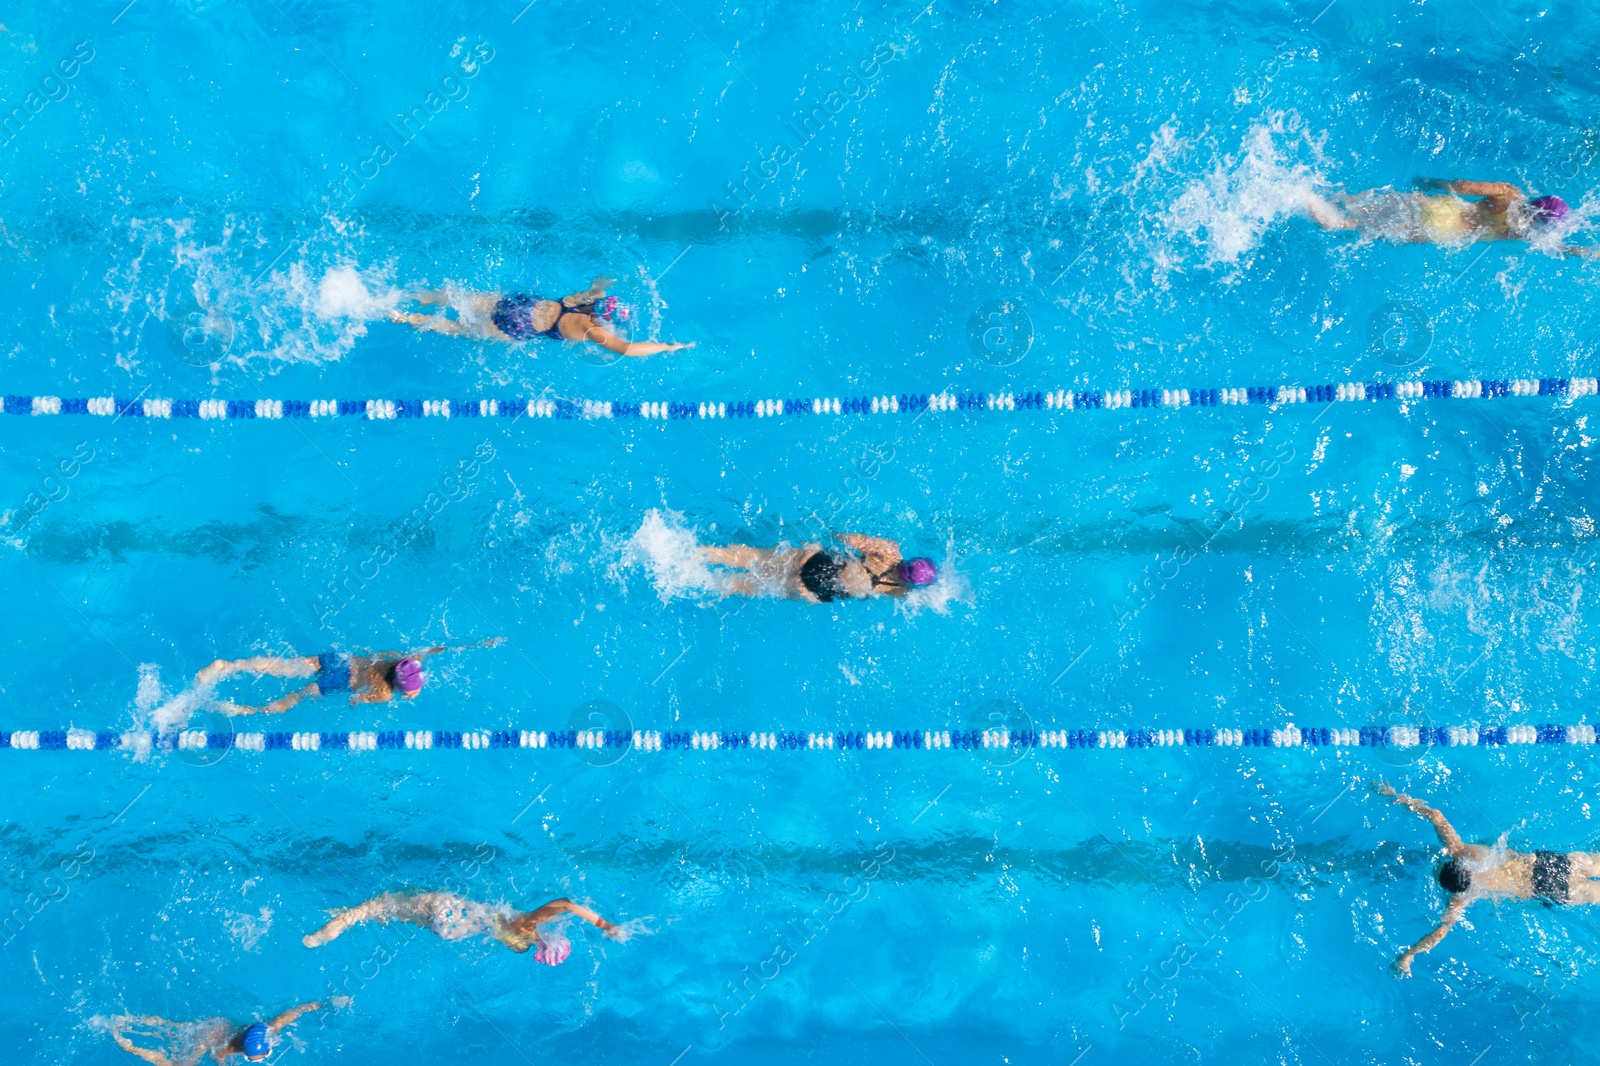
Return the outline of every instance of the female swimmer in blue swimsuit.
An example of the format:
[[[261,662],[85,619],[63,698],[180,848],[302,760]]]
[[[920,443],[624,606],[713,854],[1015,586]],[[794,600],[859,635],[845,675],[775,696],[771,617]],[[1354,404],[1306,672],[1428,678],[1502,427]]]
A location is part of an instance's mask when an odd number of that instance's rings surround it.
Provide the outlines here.
[[[569,912],[592,924],[614,940],[626,941],[630,930],[603,919],[596,911],[560,897],[530,912],[518,913],[506,905],[488,906],[451,893],[435,892],[407,895],[386,893],[349,909],[338,910],[321,929],[302,938],[305,946],[314,948],[334,940],[353,925],[365,921],[401,921],[428,928],[446,940],[458,940],[473,936],[488,936],[521,954],[536,946],[535,959],[551,966],[558,965],[570,955],[570,943],[558,931],[538,927]]]
[[[614,335],[611,326],[631,319],[631,309],[605,292],[614,279],[596,278],[588,290],[555,300],[523,293],[421,291],[411,298],[422,304],[447,306],[456,309],[457,317],[392,311],[391,320],[424,330],[473,339],[516,343],[538,337],[596,344],[620,355],[640,357],[694,347],[694,343],[631,342]]]
[[[1528,853],[1464,843],[1442,813],[1421,801],[1399,793],[1385,783],[1373,783],[1374,790],[1431,822],[1449,857],[1437,872],[1437,880],[1451,897],[1439,926],[1401,954],[1394,965],[1398,977],[1409,977],[1413,958],[1434,948],[1444,938],[1469,905],[1479,898],[1536,899],[1552,904],[1600,904],[1600,857],[1600,853],[1539,851]]]
[[[195,686],[208,689],[223,679],[238,673],[290,678],[310,678],[310,682],[302,688],[258,708],[223,702],[221,712],[231,715],[284,713],[303,699],[349,691],[351,704],[389,701],[397,695],[412,699],[420,692],[424,678],[420,662],[427,656],[448,650],[441,646],[407,653],[381,652],[373,657],[352,656],[332,651],[309,657],[281,657],[263,656],[231,661],[216,660],[196,674]]]

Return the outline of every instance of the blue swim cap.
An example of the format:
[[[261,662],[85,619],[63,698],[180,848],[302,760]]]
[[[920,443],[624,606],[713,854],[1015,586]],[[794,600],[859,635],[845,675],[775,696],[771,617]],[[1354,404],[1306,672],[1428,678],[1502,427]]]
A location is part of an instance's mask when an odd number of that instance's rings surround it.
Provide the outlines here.
[[[257,1022],[246,1028],[242,1040],[242,1050],[247,1058],[264,1058],[270,1051],[268,1040],[269,1031],[267,1026],[263,1023]]]

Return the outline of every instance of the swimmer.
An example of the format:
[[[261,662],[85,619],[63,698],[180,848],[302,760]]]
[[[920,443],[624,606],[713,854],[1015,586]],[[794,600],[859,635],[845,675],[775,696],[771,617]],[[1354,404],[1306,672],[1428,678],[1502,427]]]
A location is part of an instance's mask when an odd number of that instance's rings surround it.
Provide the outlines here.
[[[1538,899],[1550,904],[1600,903],[1600,862],[1600,853],[1537,851],[1526,853],[1464,843],[1442,814],[1421,801],[1399,793],[1385,783],[1373,783],[1374,790],[1431,822],[1449,857],[1436,872],[1439,883],[1451,896],[1440,924],[1398,958],[1393,966],[1400,977],[1409,977],[1413,958],[1434,948],[1444,938],[1472,902],[1480,898]]]
[[[514,343],[536,337],[593,343],[624,356],[640,357],[694,347],[693,342],[685,344],[650,341],[632,343],[613,334],[611,325],[632,319],[631,308],[605,293],[614,280],[598,276],[587,290],[554,300],[523,293],[466,292],[453,294],[445,290],[420,291],[411,298],[422,304],[455,306],[459,317],[449,318],[442,314],[391,312],[392,321],[451,336]]]
[[[844,534],[838,539],[861,554],[857,556],[823,550],[820,544],[808,543],[799,548],[763,549],[740,545],[700,547],[706,561],[743,573],[727,581],[727,594],[759,596],[779,590],[785,597],[823,604],[838,599],[906,595],[910,590],[931,585],[938,579],[938,568],[932,560],[923,556],[904,561],[897,541],[857,534]]]
[[[262,656],[230,661],[216,660],[196,674],[195,685],[207,689],[223,679],[240,672],[263,676],[312,679],[306,686],[260,707],[252,707],[226,703],[219,705],[222,712],[231,716],[261,713],[270,714],[283,713],[305,699],[349,691],[351,704],[389,701],[398,694],[415,699],[425,681],[420,661],[427,656],[449,650],[443,647],[433,647],[409,653],[381,652],[373,657],[352,656],[332,651],[309,657],[284,657]]]
[[[1511,183],[1424,179],[1417,182],[1423,189],[1440,190],[1433,194],[1424,192],[1404,193],[1386,189],[1368,190],[1357,194],[1337,193],[1338,206],[1325,197],[1313,193],[1305,207],[1322,230],[1355,230],[1363,236],[1403,243],[1461,244],[1480,241],[1531,240],[1541,229],[1566,218],[1571,210],[1562,198],[1552,195],[1529,199],[1523,191]],[[1588,257],[1600,256],[1600,249],[1563,245],[1560,250],[1567,254]]]
[[[156,1066],[196,1066],[208,1055],[219,1064],[235,1054],[253,1062],[263,1061],[276,1043],[278,1034],[305,1013],[323,1009],[322,1002],[311,1002],[290,1009],[267,1022],[256,1022],[243,1026],[226,1018],[213,1018],[195,1022],[181,1023],[150,1015],[124,1015],[109,1019],[109,1031],[114,1041],[122,1050]],[[170,1054],[134,1045],[124,1031],[132,1028],[142,1029],[147,1040],[164,1042]],[[334,1006],[348,1004],[347,997],[335,997]]]
[[[595,926],[612,939],[623,942],[629,938],[629,930],[603,919],[597,912],[564,898],[556,899],[530,912],[518,913],[503,905],[491,907],[450,893],[434,892],[405,895],[386,893],[357,906],[332,912],[334,916],[321,929],[302,938],[306,947],[315,948],[335,939],[356,923],[367,921],[401,921],[429,928],[444,939],[453,941],[479,935],[490,937],[520,954],[537,945],[534,958],[553,967],[566,960],[571,950],[570,942],[555,929],[540,930],[539,926],[569,912]]]

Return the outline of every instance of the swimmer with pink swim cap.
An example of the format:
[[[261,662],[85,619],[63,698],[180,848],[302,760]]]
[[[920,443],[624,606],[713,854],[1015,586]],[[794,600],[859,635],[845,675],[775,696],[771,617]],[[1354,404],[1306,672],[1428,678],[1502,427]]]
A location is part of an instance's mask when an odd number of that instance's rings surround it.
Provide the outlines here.
[[[1422,179],[1417,182],[1423,192],[1398,192],[1387,188],[1355,193],[1337,193],[1331,199],[1313,194],[1306,203],[1307,211],[1324,231],[1353,230],[1366,237],[1404,243],[1462,245],[1483,241],[1527,241],[1570,216],[1570,207],[1560,196],[1548,195],[1530,199],[1520,188],[1510,183],[1457,180]],[[1592,258],[1600,254],[1600,249],[1564,244],[1559,249],[1566,254]]]
[[[556,929],[540,929],[541,925],[569,913],[595,926],[612,939],[625,942],[630,936],[629,929],[609,922],[592,909],[560,897],[530,912],[518,913],[505,906],[493,907],[447,892],[409,894],[384,894],[353,907],[340,910],[319,930],[302,938],[305,946],[316,948],[337,938],[355,924],[368,921],[388,922],[399,921],[429,928],[444,939],[453,941],[481,935],[495,939],[519,954],[533,949],[536,961],[555,967],[571,956],[571,942]]]
[[[198,673],[194,683],[201,688],[210,688],[223,679],[238,673],[289,678],[308,678],[309,684],[259,708],[223,702],[219,708],[228,715],[286,712],[302,700],[348,691],[351,705],[417,697],[424,685],[425,675],[421,662],[428,656],[455,649],[438,646],[405,653],[386,651],[363,657],[332,651],[304,657],[261,656],[237,660],[216,660]],[[505,639],[498,637],[479,643],[479,647],[494,646]]]
[[[422,330],[471,339],[518,343],[538,338],[594,344],[620,355],[638,357],[695,347],[693,343],[630,341],[616,335],[617,327],[634,319],[633,309],[605,291],[615,280],[598,276],[584,292],[572,293],[557,300],[523,292],[464,292],[445,289],[416,291],[410,295],[411,301],[455,310],[454,318],[443,312],[428,314],[392,311],[390,320]]]
[[[931,586],[939,580],[939,569],[932,559],[925,557],[903,558],[898,542],[860,534],[842,534],[838,539],[859,555],[825,550],[819,543],[809,543],[797,548],[762,549],[743,545],[701,546],[701,553],[708,562],[739,572],[725,582],[727,593],[750,596],[779,595],[821,604],[844,599],[884,596],[904,597],[914,590]]]

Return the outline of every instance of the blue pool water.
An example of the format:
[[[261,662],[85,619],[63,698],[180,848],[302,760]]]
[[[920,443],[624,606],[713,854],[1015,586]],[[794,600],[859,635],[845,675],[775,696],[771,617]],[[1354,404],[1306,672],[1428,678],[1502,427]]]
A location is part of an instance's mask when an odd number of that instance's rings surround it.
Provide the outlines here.
[[[1507,180],[1572,202],[1571,240],[1593,240],[1597,16],[1579,5],[1437,4],[840,4],[312,3],[307,0],[100,0],[9,7],[0,36],[0,112],[23,108],[0,139],[0,318],[6,395],[139,397],[608,397],[633,401],[1594,375],[1594,268],[1526,247],[1413,248],[1325,236],[1295,211],[1311,188],[1407,187],[1419,175]],[[651,730],[1138,729],[1578,724],[1595,720],[1593,398],[753,421],[0,419],[1,730],[229,729],[182,693],[213,657],[509,641],[440,658],[414,704],[306,703],[267,729],[558,731],[600,721]],[[1,752],[5,931],[0,1036],[6,1063],[121,1063],[103,1020],[123,1013],[249,1019],[332,994],[352,1003],[296,1025],[285,1060],[333,1063],[1342,1063],[1575,1061],[1594,1054],[1598,926],[1583,910],[1483,904],[1402,983],[1386,967],[1443,909],[1428,826],[1367,792],[1378,776],[1436,800],[1469,839],[1566,850],[1595,847],[1586,747],[634,752],[614,762],[588,751]],[[560,294],[605,271],[678,355],[609,363],[549,344],[514,351],[412,332],[381,320],[395,290],[421,282]],[[798,541],[817,527],[878,533],[945,562],[942,592],[902,606],[717,600],[687,544]],[[388,890],[446,888],[527,907],[564,894],[652,931],[620,945],[574,927],[574,958],[555,971],[489,944],[365,927],[313,953],[298,942],[333,908]],[[997,300],[1026,311],[1032,347],[1003,336],[969,339],[976,312]],[[403,524],[436,492],[450,500],[420,527]]]

